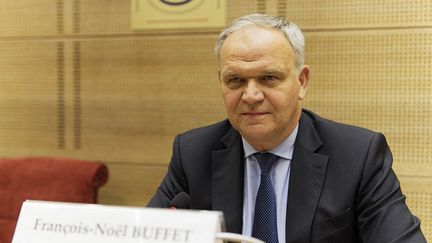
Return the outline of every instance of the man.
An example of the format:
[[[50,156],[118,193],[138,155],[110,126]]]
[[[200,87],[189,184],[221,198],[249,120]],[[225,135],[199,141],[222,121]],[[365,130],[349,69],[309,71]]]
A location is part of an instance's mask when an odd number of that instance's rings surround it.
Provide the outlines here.
[[[420,230],[419,221],[408,209],[397,179],[391,168],[392,157],[384,136],[368,130],[326,120],[307,110],[302,110],[302,104],[308,85],[310,70],[304,63],[304,38],[297,26],[281,18],[258,14],[252,14],[236,20],[221,33],[216,45],[216,53],[219,64],[219,80],[228,119],[210,126],[192,130],[175,137],[173,155],[167,174],[148,206],[169,207],[176,195],[184,191],[190,196],[189,207],[193,209],[219,210],[224,212],[227,230],[259,238],[267,242],[413,242],[426,242]]]

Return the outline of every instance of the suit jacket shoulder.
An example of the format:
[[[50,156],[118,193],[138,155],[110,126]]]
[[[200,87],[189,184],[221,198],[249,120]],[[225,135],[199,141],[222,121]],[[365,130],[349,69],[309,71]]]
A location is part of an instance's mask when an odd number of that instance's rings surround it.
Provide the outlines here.
[[[177,136],[177,138],[182,144],[186,148],[191,152],[196,153],[197,151],[204,150],[221,148],[223,145],[220,141],[232,127],[228,120],[225,120],[206,126],[193,129],[183,133]]]
[[[242,185],[242,170],[243,166],[241,158],[243,152],[241,149],[241,137],[236,130],[232,128],[228,120],[225,120],[220,122],[207,126],[194,129],[178,135],[174,140],[172,157],[169,165],[167,174],[148,205],[154,207],[169,207],[170,202],[179,192],[187,192],[190,196],[190,207],[196,209],[216,209],[218,204],[213,201],[219,201],[211,195],[219,186],[217,175],[227,176],[228,182],[232,183],[235,179],[238,183],[237,189]],[[235,156],[233,157],[222,158],[218,155],[225,155],[227,151],[232,151],[227,153]],[[230,173],[235,174],[235,178],[231,178]],[[239,196],[243,191],[235,191]],[[233,188],[231,184],[227,188]],[[223,198],[224,193],[220,198]]]
[[[338,242],[425,242],[419,227],[419,220],[411,214],[405,203],[405,198],[400,189],[400,184],[392,168],[393,159],[385,138],[382,134],[366,129],[350,125],[343,124],[325,119],[309,111],[305,110],[302,115],[292,165],[289,194],[287,219],[296,214],[304,204],[309,204],[308,211],[314,210],[314,214],[303,220],[311,220],[311,225],[304,224],[303,228],[311,227],[310,238],[291,238],[293,242],[301,241]],[[298,196],[308,203],[302,203],[292,197]],[[295,227],[289,231],[299,232],[302,230]],[[309,201],[313,198],[317,199],[316,204]],[[296,217],[305,217],[301,215]]]

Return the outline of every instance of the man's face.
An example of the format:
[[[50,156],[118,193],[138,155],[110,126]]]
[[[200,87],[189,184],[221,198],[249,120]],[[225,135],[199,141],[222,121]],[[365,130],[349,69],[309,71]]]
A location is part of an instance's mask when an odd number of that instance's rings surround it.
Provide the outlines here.
[[[225,40],[221,50],[220,57],[219,77],[222,93],[228,117],[234,128],[256,149],[262,151],[272,149],[289,136],[298,122],[301,112],[301,102],[305,95],[309,74],[308,66],[303,67],[299,75],[296,70],[296,61],[294,52],[288,40],[282,32],[278,30],[254,26],[248,26],[234,32]]]

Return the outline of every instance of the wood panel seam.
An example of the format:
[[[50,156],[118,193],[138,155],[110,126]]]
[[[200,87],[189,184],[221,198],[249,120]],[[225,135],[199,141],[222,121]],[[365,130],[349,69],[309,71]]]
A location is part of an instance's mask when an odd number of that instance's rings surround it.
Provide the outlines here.
[[[57,141],[57,145],[58,149],[63,150],[65,149],[65,69],[65,63],[64,51],[65,47],[64,46],[64,42],[58,42],[57,45]]]

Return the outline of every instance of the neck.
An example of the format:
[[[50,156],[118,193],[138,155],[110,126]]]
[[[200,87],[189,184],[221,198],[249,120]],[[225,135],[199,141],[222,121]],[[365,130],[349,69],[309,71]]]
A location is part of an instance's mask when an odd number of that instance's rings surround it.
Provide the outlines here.
[[[258,141],[249,139],[245,137],[243,137],[247,142],[251,146],[257,151],[262,152],[266,152],[272,150],[277,147],[283,143],[292,135],[298,124],[297,122],[292,129],[290,129],[287,135],[281,136],[277,139],[272,138],[274,139],[267,141]],[[252,141],[254,142],[249,142]]]

